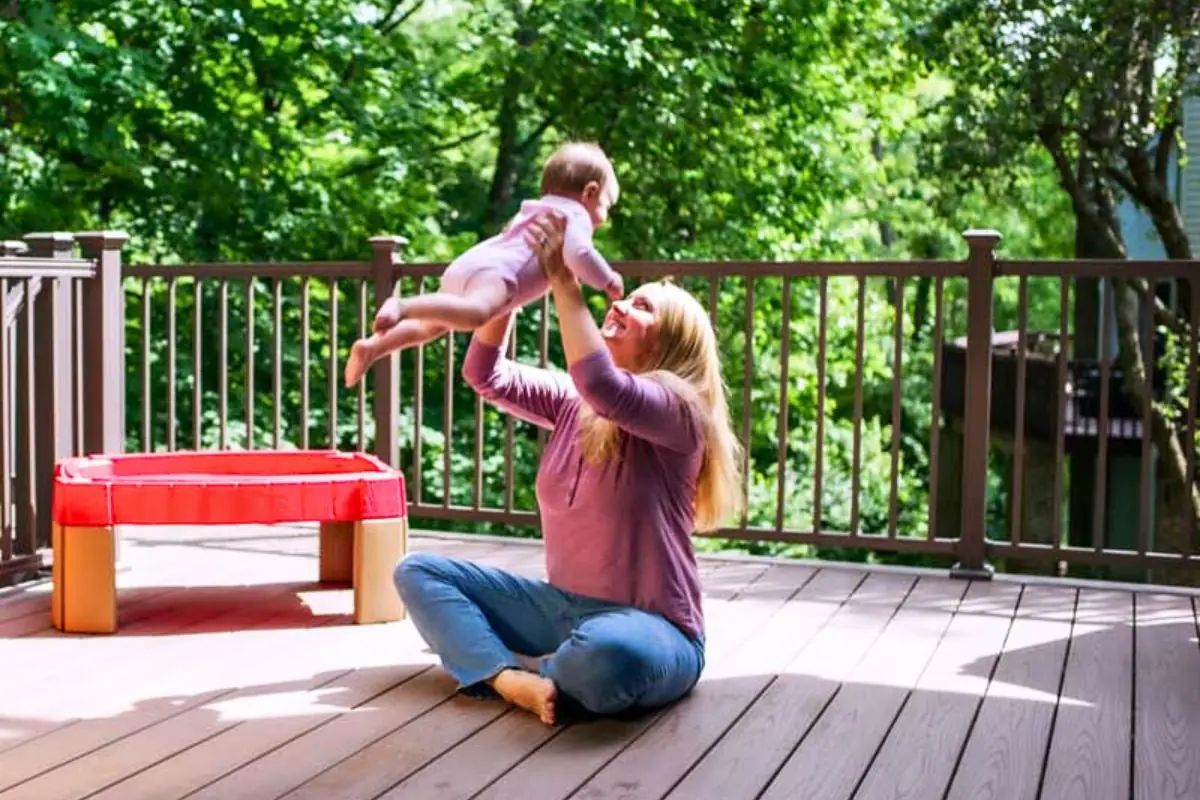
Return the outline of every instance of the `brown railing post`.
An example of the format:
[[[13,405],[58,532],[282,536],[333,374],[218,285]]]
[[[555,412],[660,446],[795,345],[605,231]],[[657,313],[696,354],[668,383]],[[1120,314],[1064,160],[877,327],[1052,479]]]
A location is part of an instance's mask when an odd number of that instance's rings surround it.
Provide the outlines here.
[[[963,234],[969,248],[966,265],[967,281],[967,346],[966,351],[961,510],[961,530],[958,545],[958,562],[951,570],[951,576],[972,579],[991,579],[994,570],[987,560],[986,536],[988,467],[989,463],[993,313],[995,266],[995,249],[1001,238],[995,230],[968,230]]]
[[[76,234],[84,257],[95,260],[95,276],[83,284],[83,389],[85,394],[84,449],[89,454],[122,452],[124,448],[125,377],[124,370],[124,300],[121,249],[128,237],[123,232],[103,231]]]
[[[375,433],[375,455],[389,465],[399,468],[399,449],[398,445],[400,380],[399,355],[394,353],[390,356],[376,361],[372,368],[373,406]],[[376,309],[394,294],[396,281],[396,268],[401,262],[401,253],[408,240],[398,236],[378,236],[370,239],[372,250],[372,272]]]
[[[35,402],[33,412],[35,451],[35,521],[36,541],[43,547],[50,546],[50,512],[53,488],[53,470],[56,462],[71,455],[73,441],[72,282],[68,277],[41,281],[40,289],[32,299],[34,306],[34,337],[37,353],[33,368]],[[75,240],[71,232],[32,233],[24,237],[32,256],[53,259],[72,258]]]

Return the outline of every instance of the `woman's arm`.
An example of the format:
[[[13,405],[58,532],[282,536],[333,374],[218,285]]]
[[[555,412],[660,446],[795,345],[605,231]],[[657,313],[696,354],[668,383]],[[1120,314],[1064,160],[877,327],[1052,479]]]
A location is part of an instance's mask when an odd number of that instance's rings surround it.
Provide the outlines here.
[[[561,261],[562,221],[534,220],[527,235],[548,275],[558,317],[562,341],[570,375],[579,394],[598,415],[609,420],[635,436],[679,452],[691,453],[699,446],[700,436],[692,410],[679,395],[656,380],[629,373],[615,365],[593,317],[586,305],[578,282]],[[545,236],[546,246],[540,246],[541,236]]]
[[[504,353],[514,315],[508,314],[493,320],[478,328],[472,338],[462,368],[463,379],[484,399],[522,419],[545,428],[553,428],[563,403],[576,394],[567,375],[514,362],[505,357]]]

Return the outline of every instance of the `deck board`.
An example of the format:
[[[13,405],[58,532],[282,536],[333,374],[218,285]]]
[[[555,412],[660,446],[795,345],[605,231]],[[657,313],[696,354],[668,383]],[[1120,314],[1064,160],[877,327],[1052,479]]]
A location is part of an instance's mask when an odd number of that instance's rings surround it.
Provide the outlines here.
[[[765,690],[777,672],[783,669],[812,639],[864,581],[861,573],[829,569],[823,570],[796,591],[753,637],[744,641],[732,656],[710,666],[689,702],[672,709],[595,776],[574,796],[594,799],[620,796],[624,798],[663,797]],[[627,780],[628,775],[639,775],[637,782]]]
[[[1077,592],[1073,589],[1032,585],[1025,588],[997,666],[948,792],[946,800],[976,800],[981,797],[1029,800],[1037,797],[1063,674]]]
[[[633,719],[607,720],[568,728],[476,796],[481,800],[490,798],[494,800],[516,796],[547,800],[569,796],[659,720],[659,713]],[[754,638],[805,582],[812,579],[811,572],[776,568],[760,573],[738,572],[753,581],[739,589],[704,598],[708,635],[704,681],[688,700],[698,697],[714,674],[718,674],[726,660],[735,657],[740,646]]]
[[[750,637],[743,640],[733,653],[706,667],[704,676],[687,703],[673,706],[572,796],[592,800],[619,796],[628,799],[663,796],[739,717],[767,686],[772,676],[792,659],[861,583],[863,575],[836,570],[824,570],[802,583],[788,581],[785,587],[792,592],[781,607]],[[627,780],[628,775],[639,775],[638,781]]]
[[[1135,751],[1133,793],[1135,800],[1181,800],[1200,796],[1200,649],[1197,645],[1196,617],[1192,599],[1165,595],[1138,595],[1135,605],[1136,621]]]
[[[805,797],[809,800],[839,800],[850,797],[884,739],[909,694],[940,641],[967,587],[938,579],[919,581],[869,651],[849,674],[806,736],[776,774],[763,798]],[[838,769],[827,769],[836,762]]]
[[[530,715],[508,713],[492,716],[496,708],[506,711],[500,703],[488,701],[485,723],[438,753],[424,767],[418,762],[414,768],[412,759],[401,759],[383,769],[378,769],[379,752],[363,751],[312,785],[311,792],[299,793],[295,797],[336,797],[347,798],[386,796],[405,797],[468,797],[485,788],[493,780],[502,776],[559,732],[532,723]],[[779,592],[781,584],[786,588],[811,576],[809,570],[789,570],[787,581],[775,580],[777,570],[734,570],[719,582],[731,588],[741,582],[750,582],[743,594],[761,596]],[[394,747],[406,753],[412,750],[409,731],[399,731],[394,741],[381,741],[376,749],[384,752]],[[735,624],[735,615],[717,612],[715,620],[709,619],[710,629],[717,637]],[[453,722],[430,722],[448,727],[459,721],[460,715],[452,715]],[[720,608],[731,601],[716,599],[711,605]],[[462,763],[472,763],[472,770],[462,770]],[[361,772],[371,776],[366,783],[359,777]],[[543,781],[543,787],[552,787],[554,783]],[[516,736],[503,737],[508,732],[516,732]]]
[[[1131,717],[1134,679],[1133,660],[1133,597],[1123,593],[1083,590],[1079,594],[1070,643],[1066,674],[1063,682],[1041,796],[1058,800],[1116,800],[1130,797]]]
[[[114,636],[68,636],[49,628],[49,587],[35,586],[0,597],[0,655],[8,669],[0,704],[0,800],[137,800],[336,797],[417,800],[616,798],[627,800],[806,797],[902,800],[950,797],[1135,798],[1195,798],[1200,781],[1200,657],[1194,596],[1063,585],[957,582],[939,575],[865,570],[853,565],[791,565],[756,559],[701,559],[709,640],[702,683],[683,702],[643,716],[548,727],[498,701],[460,697],[410,623],[352,626],[350,589],[316,584],[317,539],[312,529],[245,529],[139,532],[129,537],[118,579],[122,629]],[[412,548],[479,560],[532,577],[545,576],[541,547],[489,539],[413,536]]]
[[[944,796],[1007,635],[1020,593],[1019,586],[972,582],[928,664],[895,721],[855,795],[855,800],[925,800]]]
[[[723,775],[720,779],[724,789],[755,796],[767,786],[837,690],[836,676],[852,668],[884,629],[893,612],[903,601],[915,582],[911,577],[883,574],[869,574],[838,606],[815,634],[797,654],[778,668],[778,674],[768,674],[765,689],[761,694],[748,698],[747,708],[710,755]],[[729,785],[730,770],[736,770],[736,785]]]

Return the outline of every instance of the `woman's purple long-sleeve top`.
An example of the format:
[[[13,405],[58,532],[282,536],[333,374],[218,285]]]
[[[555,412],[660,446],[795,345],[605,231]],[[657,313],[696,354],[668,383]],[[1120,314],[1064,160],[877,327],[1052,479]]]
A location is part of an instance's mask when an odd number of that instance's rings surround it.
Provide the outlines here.
[[[503,410],[552,431],[537,471],[536,494],[540,510],[549,581],[563,590],[629,605],[664,616],[693,637],[704,631],[700,584],[691,537],[694,527],[694,495],[703,453],[703,438],[685,402],[658,382],[617,368],[606,349],[590,354],[570,367],[568,375],[516,363],[504,357],[500,348],[473,339],[463,363],[463,377],[481,396]],[[619,452],[605,463],[596,466],[583,461],[577,427],[582,401],[625,431]]]

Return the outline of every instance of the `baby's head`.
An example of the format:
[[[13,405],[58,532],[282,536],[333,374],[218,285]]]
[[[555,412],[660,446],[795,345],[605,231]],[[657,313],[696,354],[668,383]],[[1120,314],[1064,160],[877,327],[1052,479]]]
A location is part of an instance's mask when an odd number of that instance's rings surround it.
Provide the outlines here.
[[[598,226],[606,222],[609,208],[615,204],[619,196],[619,185],[611,163],[601,148],[591,143],[570,142],[559,146],[547,161],[543,169],[541,184],[542,194],[563,196],[579,201],[589,212],[593,225]]]

